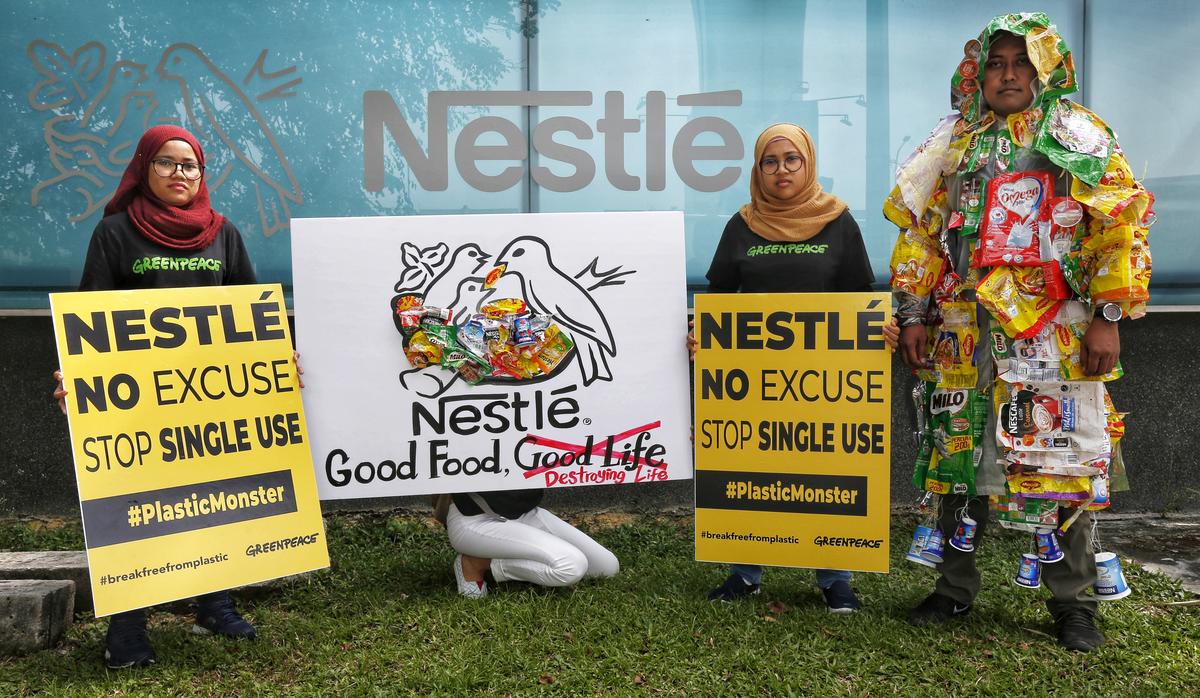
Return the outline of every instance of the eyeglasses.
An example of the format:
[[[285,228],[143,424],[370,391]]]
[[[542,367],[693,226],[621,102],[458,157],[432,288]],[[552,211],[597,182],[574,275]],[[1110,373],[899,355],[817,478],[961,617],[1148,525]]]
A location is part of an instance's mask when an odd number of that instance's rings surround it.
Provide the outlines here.
[[[153,168],[156,174],[164,178],[173,176],[177,170],[181,171],[185,179],[193,181],[199,179],[202,175],[204,167],[198,163],[186,162],[176,162],[172,160],[164,158],[152,160]]]
[[[804,161],[802,157],[798,155],[786,155],[783,162],[783,167],[786,172],[793,173],[799,171],[804,165]],[[768,175],[776,174],[780,168],[780,162],[772,156],[764,159],[758,164],[761,172]]]

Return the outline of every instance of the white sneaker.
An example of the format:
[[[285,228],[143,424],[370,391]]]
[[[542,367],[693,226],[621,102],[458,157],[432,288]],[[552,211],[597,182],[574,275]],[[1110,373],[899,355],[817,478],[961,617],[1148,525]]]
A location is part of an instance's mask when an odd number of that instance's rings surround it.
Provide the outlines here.
[[[460,554],[455,557],[453,564],[453,569],[457,584],[457,589],[459,594],[467,598],[474,599],[482,599],[488,595],[488,590],[486,581],[470,581],[465,579],[462,566],[462,555]]]

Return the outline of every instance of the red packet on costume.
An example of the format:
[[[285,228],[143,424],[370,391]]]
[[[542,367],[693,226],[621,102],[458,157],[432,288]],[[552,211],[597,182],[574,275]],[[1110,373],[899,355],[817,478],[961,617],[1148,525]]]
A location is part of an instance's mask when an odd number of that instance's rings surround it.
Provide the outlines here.
[[[1050,199],[1053,193],[1053,178],[1048,171],[1029,171],[999,174],[989,182],[984,216],[981,225],[980,242],[976,265],[981,266],[1039,266],[1042,262],[1039,239],[1049,236],[1051,221]]]

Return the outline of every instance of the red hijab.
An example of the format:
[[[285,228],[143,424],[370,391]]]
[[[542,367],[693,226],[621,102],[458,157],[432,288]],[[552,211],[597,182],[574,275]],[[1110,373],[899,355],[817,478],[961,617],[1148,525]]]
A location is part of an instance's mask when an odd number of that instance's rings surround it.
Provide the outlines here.
[[[174,206],[161,201],[151,191],[148,180],[151,160],[168,140],[180,140],[191,146],[201,166],[206,162],[198,140],[188,131],[178,126],[160,125],[149,129],[143,134],[115,192],[104,210],[105,217],[125,211],[134,225],[146,238],[162,246],[178,250],[198,250],[210,245],[223,225],[225,218],[212,209],[205,179],[201,179],[196,196],[185,206]]]

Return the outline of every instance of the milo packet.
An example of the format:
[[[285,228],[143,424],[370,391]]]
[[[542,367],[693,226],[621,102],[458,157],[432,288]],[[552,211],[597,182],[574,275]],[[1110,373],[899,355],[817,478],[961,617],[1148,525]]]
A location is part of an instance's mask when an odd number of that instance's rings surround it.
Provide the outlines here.
[[[986,403],[974,389],[952,389],[937,387],[929,395],[929,428],[933,449],[923,489],[940,494],[964,494],[970,496],[975,495],[975,476],[982,452],[981,439],[986,421]]]

